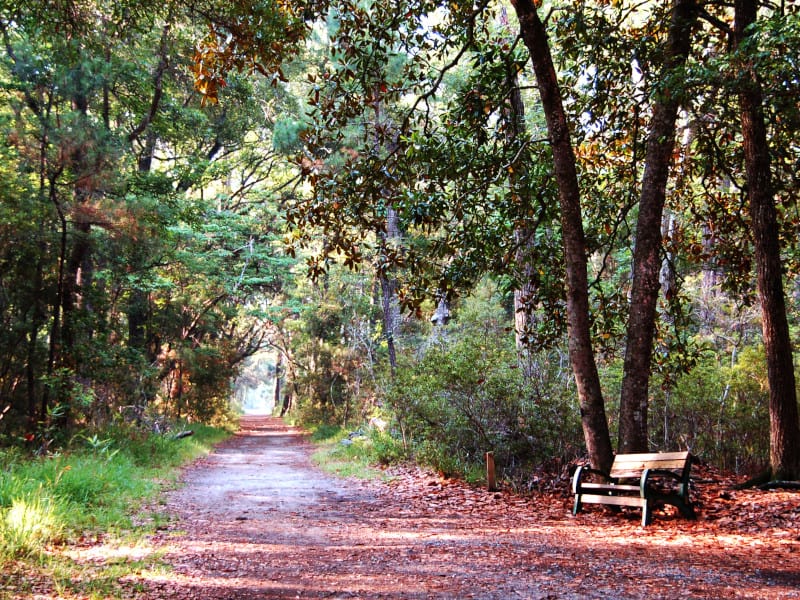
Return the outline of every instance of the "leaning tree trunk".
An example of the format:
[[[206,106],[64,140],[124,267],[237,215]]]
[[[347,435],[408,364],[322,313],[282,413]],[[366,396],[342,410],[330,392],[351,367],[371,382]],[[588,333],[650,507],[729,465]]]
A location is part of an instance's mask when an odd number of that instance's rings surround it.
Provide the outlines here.
[[[660,282],[662,235],[661,229],[664,204],[675,142],[677,113],[680,105],[680,95],[664,90],[656,98],[647,144],[633,258],[633,279],[627,327],[627,340],[620,400],[620,412],[618,452],[648,452],[648,393],[657,304]],[[675,0],[665,51],[664,77],[669,77],[686,62],[690,49],[692,28],[697,18],[695,0]]]
[[[737,74],[740,78],[739,97],[750,217],[755,249],[758,288],[762,314],[762,330],[766,356],[769,388],[770,438],[770,458],[771,474],[774,479],[800,479],[800,432],[792,350],[784,297],[778,221],[771,178],[771,169],[761,87],[752,63],[743,61]],[[758,4],[755,0],[736,0],[735,7],[734,45],[738,48],[750,33],[746,30],[756,21]]]
[[[591,340],[586,245],[583,227],[576,165],[565,113],[545,29],[532,0],[511,0],[520,22],[522,38],[529,51],[546,119],[553,155],[555,175],[558,187],[566,273],[566,302],[569,355],[578,390],[585,441],[593,467],[607,471],[614,461],[601,387]]]

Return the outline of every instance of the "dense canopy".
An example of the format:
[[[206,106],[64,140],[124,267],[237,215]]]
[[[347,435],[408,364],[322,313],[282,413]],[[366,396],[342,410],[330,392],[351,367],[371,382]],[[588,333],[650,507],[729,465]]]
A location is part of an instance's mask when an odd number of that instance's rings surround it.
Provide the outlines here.
[[[674,0],[670,2],[485,0],[474,2],[335,0],[322,2],[26,1],[0,3],[0,415],[0,444],[24,443],[43,451],[82,430],[119,425],[147,428],[160,419],[214,420],[230,412],[233,387],[269,379],[275,404],[305,419],[351,424],[380,417],[400,451],[446,470],[468,471],[491,449],[504,477],[519,477],[524,465],[587,455],[596,466],[609,466],[613,452],[687,449],[725,467],[751,471],[768,466],[771,478],[800,479],[800,429],[792,350],[797,346],[800,159],[800,12],[795,2]]]

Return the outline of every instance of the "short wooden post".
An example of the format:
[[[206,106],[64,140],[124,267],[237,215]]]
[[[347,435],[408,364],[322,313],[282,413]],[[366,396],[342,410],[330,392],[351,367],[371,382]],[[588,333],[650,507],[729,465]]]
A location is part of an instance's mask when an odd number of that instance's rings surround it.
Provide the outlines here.
[[[496,483],[495,470],[495,466],[493,452],[490,451],[485,453],[486,467],[486,477],[488,490],[493,492],[497,490]]]

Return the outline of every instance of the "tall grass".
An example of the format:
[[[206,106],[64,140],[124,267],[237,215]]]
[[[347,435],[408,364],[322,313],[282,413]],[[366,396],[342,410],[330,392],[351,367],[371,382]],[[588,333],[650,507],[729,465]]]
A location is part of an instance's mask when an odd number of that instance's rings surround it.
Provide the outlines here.
[[[152,500],[160,488],[159,482],[171,480],[174,467],[203,454],[228,434],[223,430],[195,425],[193,437],[176,440],[172,436],[119,431],[108,433],[106,437],[76,437],[70,447],[58,454],[44,457],[27,456],[15,449],[0,450],[0,565],[13,560],[41,557],[48,547],[84,535],[88,532],[119,533],[132,529],[131,517],[146,502]]]

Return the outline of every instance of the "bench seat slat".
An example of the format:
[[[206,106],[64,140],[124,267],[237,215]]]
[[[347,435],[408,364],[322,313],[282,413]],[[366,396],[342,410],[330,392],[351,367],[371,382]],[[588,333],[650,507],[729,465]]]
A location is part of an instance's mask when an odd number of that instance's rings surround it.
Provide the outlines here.
[[[640,490],[640,485],[615,484],[587,482],[580,485],[583,490],[603,490],[611,492],[619,492],[623,491],[630,492],[634,492],[638,493]]]
[[[581,501],[584,503],[591,503],[622,506],[642,507],[646,505],[648,500],[644,498],[633,496],[612,496],[588,494],[581,495]]]
[[[655,460],[659,461],[664,460],[678,460],[685,461],[687,457],[690,453],[687,451],[680,451],[678,452],[644,453],[619,454],[615,456],[615,460],[634,461],[646,461]]]
[[[634,473],[640,473],[645,469],[657,469],[682,471],[685,467],[685,462],[680,462],[674,461],[664,462],[648,461],[650,462],[638,463],[615,463],[610,470],[610,474],[613,476],[618,473],[620,474],[629,472]]]

